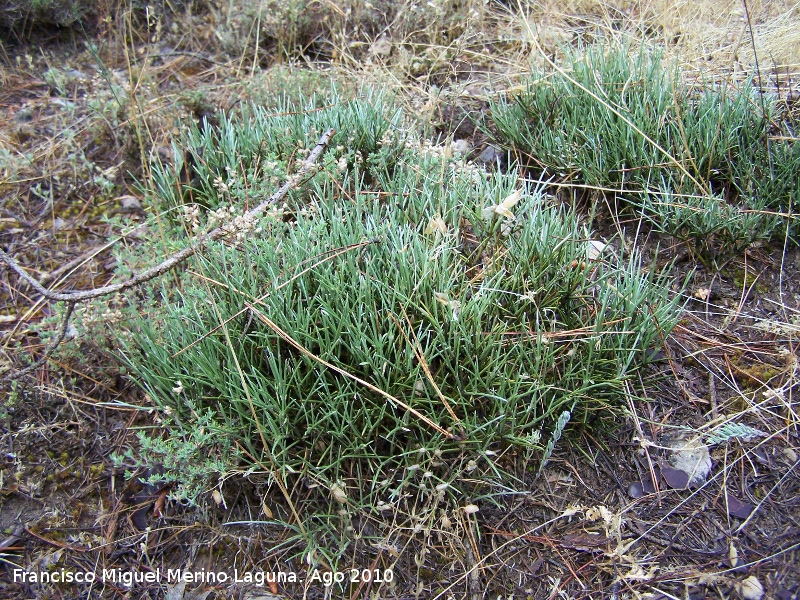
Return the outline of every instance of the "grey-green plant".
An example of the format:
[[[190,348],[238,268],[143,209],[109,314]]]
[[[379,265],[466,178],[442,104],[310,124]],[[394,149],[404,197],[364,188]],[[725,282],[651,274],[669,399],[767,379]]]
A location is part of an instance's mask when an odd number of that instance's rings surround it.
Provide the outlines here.
[[[567,410],[562,412],[557,421],[547,445],[544,450],[539,469],[539,474],[543,470],[555,449],[555,447],[561,437],[563,432],[571,417],[571,412]]]
[[[154,166],[151,198],[169,216],[161,226],[195,234],[261,200],[328,126],[340,131],[314,174],[287,202],[255,223],[239,223],[224,242],[214,243],[182,273],[129,298],[134,315],[120,341],[120,352],[133,378],[169,418],[156,438],[204,439],[190,434],[200,413],[213,419],[217,438],[241,451],[227,468],[267,468],[290,489],[300,479],[313,483],[318,503],[306,526],[334,523],[342,506],[375,512],[404,506],[412,489],[422,498],[457,496],[475,481],[502,477],[503,470],[485,457],[510,448],[550,454],[566,426],[602,426],[610,421],[626,384],[645,365],[648,353],[676,323],[682,302],[670,292],[666,275],[644,268],[638,255],[609,250],[598,257],[589,251],[592,235],[572,209],[555,205],[540,188],[527,185],[517,172],[490,173],[419,137],[404,114],[386,96],[365,89],[354,101],[336,98],[320,111],[316,101],[268,112],[253,106],[221,120],[219,128],[195,128],[186,136],[192,164],[175,145],[176,166]],[[205,464],[208,477],[223,476],[224,463],[203,461],[198,453],[163,464],[176,480],[193,478]],[[169,448],[145,447],[144,459],[163,460]],[[139,253],[160,251],[156,240]],[[184,481],[184,489],[198,489],[195,481]],[[181,465],[194,460],[192,472]]]
[[[713,430],[706,436],[706,440],[709,445],[714,445],[727,442],[733,439],[740,439],[744,441],[748,441],[762,437],[766,437],[769,435],[762,431],[742,423],[732,422],[726,422]]]
[[[622,200],[653,223],[657,229],[691,242],[700,251],[736,252],[747,245],[771,238],[781,227],[785,233],[785,214],[800,209],[800,149],[778,109],[775,97],[760,93],[750,80],[737,88],[727,84],[703,85],[699,91],[688,86],[678,68],[666,68],[661,53],[643,47],[636,51],[625,45],[608,48],[596,46],[569,52],[563,72],[533,71],[527,89],[513,97],[503,96],[492,103],[491,114],[497,139],[513,146],[528,167],[566,181],[596,187]]]
[[[234,444],[235,439],[227,435],[218,422],[216,412],[209,408],[195,410],[188,399],[185,407],[189,412],[173,418],[171,411],[167,409],[165,415],[172,426],[168,435],[164,436],[145,431],[138,431],[137,438],[139,446],[136,453],[130,448],[125,453],[112,455],[113,465],[118,469],[128,468],[129,477],[139,462],[139,455],[146,455],[156,466],[167,465],[171,467],[151,476],[153,483],[176,484],[181,488],[181,494],[194,499],[214,480],[208,474],[225,472],[235,465],[239,457],[239,451]]]

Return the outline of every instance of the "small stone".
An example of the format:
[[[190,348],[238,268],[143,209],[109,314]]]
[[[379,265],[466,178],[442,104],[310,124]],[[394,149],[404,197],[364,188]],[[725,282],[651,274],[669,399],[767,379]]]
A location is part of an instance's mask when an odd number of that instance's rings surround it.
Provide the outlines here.
[[[463,156],[467,155],[471,150],[471,144],[465,139],[455,139],[451,144],[451,148],[453,153],[462,155]]]
[[[764,596],[764,590],[762,585],[758,579],[754,576],[749,576],[741,582],[736,585],[737,592],[743,600],[761,600]]]
[[[376,41],[372,43],[369,49],[370,54],[378,56],[387,56],[391,53],[392,47],[392,43],[390,39],[386,36],[380,36]]]
[[[699,437],[677,436],[669,445],[672,451],[668,461],[672,468],[683,472],[688,476],[687,487],[698,487],[704,484],[713,466],[707,446],[703,443]]]
[[[13,122],[17,124],[26,123],[33,121],[33,111],[28,107],[24,107],[16,112],[13,118]]]
[[[481,153],[478,158],[478,162],[488,166],[496,166],[501,168],[505,166],[506,160],[505,154],[496,147],[492,145],[488,145]]]
[[[601,241],[595,240],[589,240],[587,247],[587,258],[591,261],[597,261],[609,245]]]
[[[117,198],[120,203],[120,211],[124,213],[131,213],[140,212],[143,210],[142,205],[139,199],[133,196],[129,195],[125,195]]]

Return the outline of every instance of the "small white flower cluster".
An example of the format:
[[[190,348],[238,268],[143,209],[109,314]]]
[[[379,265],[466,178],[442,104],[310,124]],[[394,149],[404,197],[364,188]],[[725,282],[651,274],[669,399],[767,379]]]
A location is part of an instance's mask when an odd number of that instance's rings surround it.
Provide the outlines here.
[[[213,180],[213,186],[217,189],[220,194],[224,194],[229,191],[229,187],[228,183],[224,182],[222,178],[219,176]]]
[[[300,184],[303,179],[303,174],[299,173],[295,173],[287,178],[287,183],[289,183],[291,187],[295,187]]]
[[[276,160],[269,160],[263,163],[262,167],[265,172],[269,172],[273,174],[279,173],[283,172],[282,166],[280,162]]]
[[[244,240],[251,232],[260,233],[261,229],[258,225],[258,217],[253,215],[237,215],[236,208],[232,205],[221,207],[208,213],[208,223],[210,228],[214,228],[218,225],[222,228],[226,235],[240,242]]]
[[[133,334],[125,327],[117,327],[129,317],[121,310],[127,305],[127,301],[123,295],[118,293],[106,301],[95,300],[76,310],[75,328],[71,324],[68,334],[71,338],[76,336],[78,331],[90,331],[95,336],[99,336],[103,330],[109,331],[113,330],[115,334],[107,336],[108,341],[114,341],[116,337],[127,340],[133,339]]]
[[[233,238],[238,242],[242,242],[252,233],[260,233],[261,229],[258,225],[258,218],[254,215],[239,215],[221,226],[227,235]]]
[[[184,222],[190,226],[193,232],[195,232],[200,228],[199,215],[200,213],[198,205],[194,204],[185,204],[182,208],[183,215],[182,215]]]
[[[279,185],[285,174],[285,164],[284,164],[277,160],[267,160],[262,165],[263,174],[258,176],[268,182],[269,186],[275,187]]]
[[[464,163],[459,166],[459,171],[464,174],[475,183],[484,181],[490,177],[490,173],[483,167],[475,164],[474,162],[470,161]]]
[[[222,206],[214,211],[209,212],[208,217],[208,226],[213,229],[215,227],[219,224],[225,223],[231,220],[235,216],[237,211],[233,205],[226,206]]]
[[[395,144],[397,142],[405,142],[405,136],[401,133],[394,129],[387,129],[381,138],[380,143],[381,146],[386,146]]]
[[[424,157],[431,157],[435,158],[444,157],[448,154],[450,154],[449,149],[444,146],[436,145],[431,141],[426,139],[420,141],[419,145],[420,149],[420,155]]]

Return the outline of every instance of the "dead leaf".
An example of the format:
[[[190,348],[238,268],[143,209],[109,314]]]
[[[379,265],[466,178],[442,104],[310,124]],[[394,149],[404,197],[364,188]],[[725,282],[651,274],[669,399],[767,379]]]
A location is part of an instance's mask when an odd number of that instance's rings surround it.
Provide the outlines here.
[[[343,504],[347,503],[348,498],[342,486],[335,482],[331,487],[331,492],[333,496],[336,501]]]
[[[154,504],[153,515],[157,518],[161,517],[163,512],[167,495],[167,488],[164,488],[158,495]]]
[[[630,484],[628,489],[628,493],[631,498],[636,499],[642,498],[645,494],[642,482],[634,482]]]
[[[448,230],[445,222],[440,215],[435,215],[437,216],[432,217],[429,222],[424,231],[425,235],[430,235],[438,233],[446,234]]]
[[[736,547],[733,543],[730,543],[728,556],[729,558],[729,563],[731,567],[735,567],[739,564],[738,551]]]
[[[605,535],[586,532],[566,534],[561,541],[562,547],[578,550],[584,552],[604,552],[608,550],[609,546],[609,540]]]
[[[151,507],[149,505],[139,509],[132,514],[130,518],[131,522],[136,529],[140,531],[145,531],[148,526],[148,520],[147,516]]]
[[[486,220],[490,219],[496,215],[502,216],[510,220],[514,220],[516,217],[510,210],[520,199],[522,195],[522,189],[515,191],[504,199],[501,203],[484,208],[481,213],[482,218]]]
[[[690,479],[688,474],[685,471],[666,466],[661,468],[661,474],[668,486],[674,489],[685,489],[688,487]]]
[[[753,505],[742,501],[726,492],[726,503],[727,511],[729,515],[737,518],[744,519],[748,518],[754,509]]]
[[[266,496],[262,502],[262,510],[264,514],[268,519],[272,519],[274,518],[274,514],[273,512],[269,506],[266,501]]]
[[[460,313],[461,307],[461,302],[458,300],[451,300],[447,294],[440,292],[434,292],[434,296],[437,301],[442,304],[449,307],[452,311],[453,315],[453,320],[457,321]]]
[[[711,294],[711,290],[707,288],[699,288],[693,293],[694,297],[702,301],[706,301],[710,298]]]

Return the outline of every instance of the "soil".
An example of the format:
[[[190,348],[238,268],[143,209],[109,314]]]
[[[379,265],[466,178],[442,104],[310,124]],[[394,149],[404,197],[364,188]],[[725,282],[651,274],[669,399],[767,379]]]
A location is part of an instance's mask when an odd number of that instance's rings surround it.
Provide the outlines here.
[[[648,401],[629,406],[628,416],[603,433],[577,432],[556,450],[541,478],[518,455],[504,455],[497,462],[520,480],[514,494],[500,491],[474,515],[459,513],[446,528],[440,520],[419,529],[412,515],[397,513],[388,521],[366,513],[352,516],[357,540],[348,551],[356,576],[345,588],[350,598],[708,598],[747,597],[757,583],[769,599],[800,599],[800,446],[796,397],[800,366],[800,251],[791,240],[753,248],[710,269],[674,240],[653,236],[633,242],[647,249],[654,268],[675,260],[677,279],[688,278],[686,313],[647,375]],[[324,570],[315,571],[298,552],[293,532],[269,517],[288,512],[282,495],[263,475],[233,476],[215,496],[210,489],[198,506],[171,501],[168,488],[142,484],[143,471],[130,478],[111,458],[136,446],[136,431],[155,425],[148,398],[88,336],[78,331],[50,361],[19,380],[3,383],[0,440],[0,598],[149,598],[188,599],[331,597]],[[108,240],[140,224],[142,211],[122,197],[140,197],[134,181],[144,173],[135,140],[138,131],[127,115],[96,114],[101,80],[123,67],[118,52],[108,57],[111,74],[98,70],[96,57],[75,41],[74,34],[52,40],[7,48],[0,101],[0,149],[12,150],[0,167],[0,246],[33,274],[88,290],[114,279],[115,262],[102,249]],[[223,78],[213,58],[164,53],[149,84],[161,95],[175,95],[170,111],[153,115],[154,152],[161,152],[182,123],[207,118],[247,97],[247,87]],[[3,267],[0,297],[1,362],[15,368],[40,355],[58,312]],[[706,483],[683,490],[670,468],[668,448],[676,428],[689,425],[698,430],[733,413],[756,433],[710,447],[711,470]],[[489,142],[467,116],[486,113],[485,103],[465,101],[436,106],[435,133],[468,139],[477,158]],[[222,575],[178,581],[170,569]],[[54,576],[97,574],[94,582],[55,582]],[[48,69],[72,75],[59,81],[43,76]],[[597,216],[599,230],[614,231],[607,217]],[[300,481],[292,493],[302,507],[305,492]],[[50,582],[31,581],[36,573]],[[61,135],[70,126],[75,138]]]

